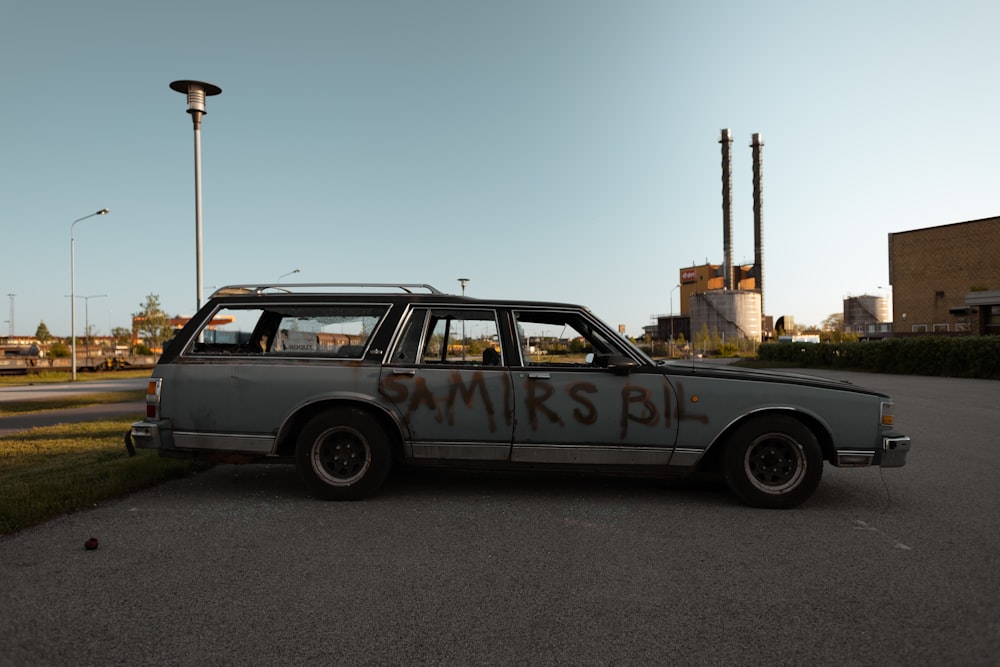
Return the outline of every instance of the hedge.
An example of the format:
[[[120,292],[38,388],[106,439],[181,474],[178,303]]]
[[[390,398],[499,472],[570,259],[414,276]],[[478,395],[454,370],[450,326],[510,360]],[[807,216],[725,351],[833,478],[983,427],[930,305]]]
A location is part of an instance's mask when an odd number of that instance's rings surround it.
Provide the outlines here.
[[[960,337],[920,336],[919,337],[893,338],[870,342],[830,343],[802,343],[786,342],[761,344],[758,351],[758,357],[761,361],[790,363],[798,367],[818,367],[851,369],[887,373],[994,379],[1000,379],[1000,336],[964,336]]]

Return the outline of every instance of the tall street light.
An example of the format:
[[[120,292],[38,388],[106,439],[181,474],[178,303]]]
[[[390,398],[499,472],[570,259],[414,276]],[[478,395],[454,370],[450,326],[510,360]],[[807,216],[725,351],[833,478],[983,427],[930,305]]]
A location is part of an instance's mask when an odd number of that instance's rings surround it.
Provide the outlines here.
[[[73,221],[71,225],[71,335],[71,377],[72,381],[76,381],[77,377],[76,352],[76,331],[75,308],[76,299],[75,288],[75,247],[74,228],[76,224],[91,217],[108,214],[109,210],[107,207],[96,212]]]
[[[220,94],[223,90],[214,84],[191,80],[178,80],[169,84],[171,89],[186,95],[188,103],[187,113],[191,114],[194,132],[195,176],[196,258],[196,300],[197,310],[201,309],[203,294],[202,235],[201,167],[201,157],[200,136],[202,116],[207,113],[205,103],[206,97]]]
[[[281,275],[280,277],[279,275],[277,282],[280,283],[282,279],[288,276],[299,273],[301,269],[297,269]]]

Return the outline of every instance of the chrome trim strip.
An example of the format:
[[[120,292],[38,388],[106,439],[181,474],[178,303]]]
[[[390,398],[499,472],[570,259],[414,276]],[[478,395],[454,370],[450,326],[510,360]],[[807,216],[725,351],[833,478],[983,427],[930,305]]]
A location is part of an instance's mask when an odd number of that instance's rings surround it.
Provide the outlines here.
[[[671,462],[672,448],[619,447],[587,445],[568,445],[522,444],[512,446],[510,461],[520,463],[562,463],[604,465],[667,465]]]
[[[413,459],[437,459],[460,460],[489,461],[508,461],[511,446],[507,443],[438,442],[415,442],[410,445]]]
[[[174,446],[179,449],[212,450],[265,454],[271,453],[274,443],[274,437],[265,435],[219,434],[211,434],[173,431]]]
[[[670,465],[676,467],[690,467],[696,465],[705,454],[705,449],[679,447],[674,449],[673,455],[670,461]]]
[[[870,450],[855,450],[841,449],[836,451],[836,455],[861,456],[874,457],[874,451],[869,449]]]

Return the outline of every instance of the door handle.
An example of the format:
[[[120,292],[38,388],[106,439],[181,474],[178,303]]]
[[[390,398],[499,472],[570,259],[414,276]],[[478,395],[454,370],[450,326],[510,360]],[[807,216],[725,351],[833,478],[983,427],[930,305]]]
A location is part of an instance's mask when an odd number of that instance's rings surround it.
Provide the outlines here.
[[[413,369],[404,369],[392,368],[392,375],[409,376],[415,376],[417,370]]]
[[[529,379],[551,379],[550,373],[535,372],[527,374]]]

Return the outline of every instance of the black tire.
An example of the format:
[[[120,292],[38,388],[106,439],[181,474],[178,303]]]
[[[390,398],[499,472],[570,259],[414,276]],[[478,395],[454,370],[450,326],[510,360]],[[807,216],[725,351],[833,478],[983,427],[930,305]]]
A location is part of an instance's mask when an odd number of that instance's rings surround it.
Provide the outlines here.
[[[330,500],[357,500],[370,496],[381,486],[391,466],[392,459],[388,436],[384,429],[370,413],[356,407],[343,407],[329,410],[318,415],[308,422],[299,437],[295,452],[296,468],[306,487],[313,495]]]
[[[742,501],[751,506],[769,509],[787,509],[799,505],[811,496],[820,483],[823,467],[822,450],[813,432],[797,419],[784,415],[771,415],[753,419],[738,427],[727,440],[722,463],[723,473],[728,486]]]

